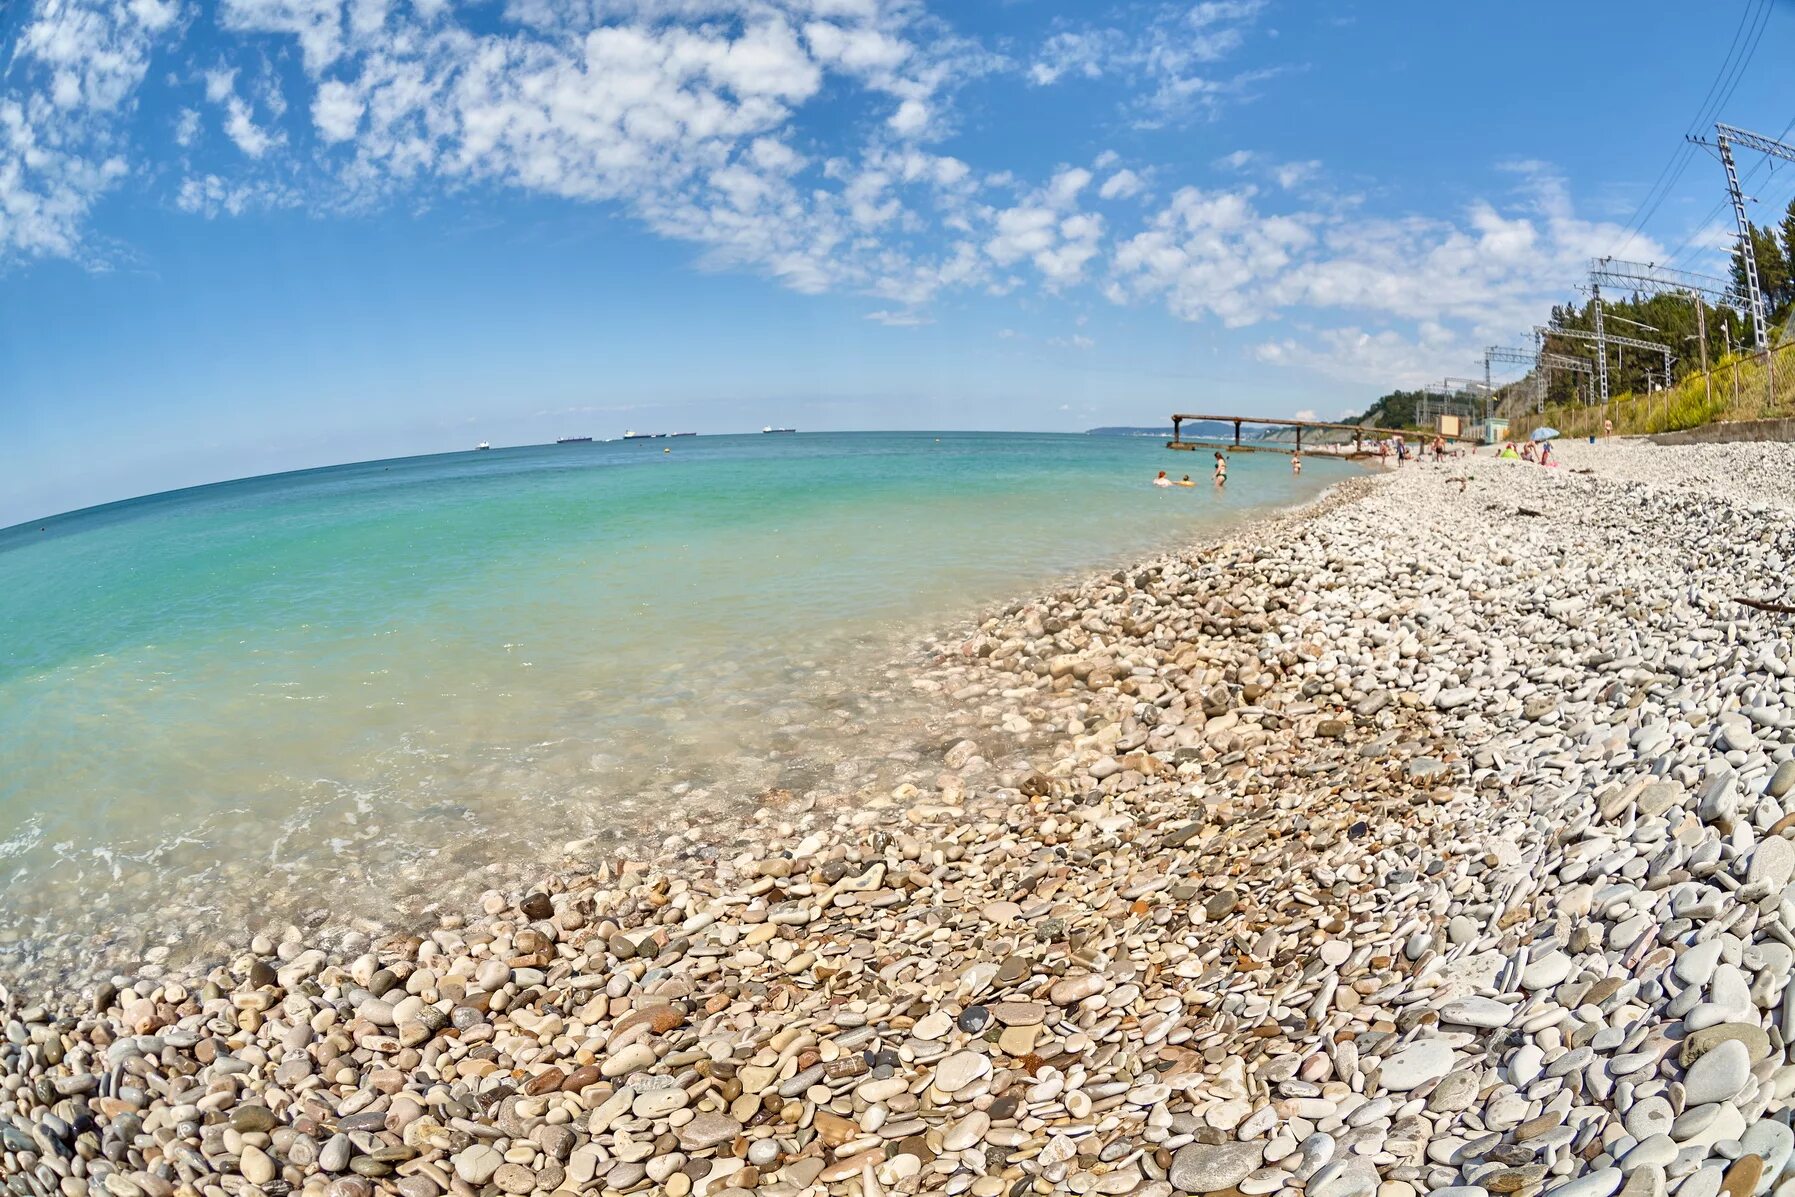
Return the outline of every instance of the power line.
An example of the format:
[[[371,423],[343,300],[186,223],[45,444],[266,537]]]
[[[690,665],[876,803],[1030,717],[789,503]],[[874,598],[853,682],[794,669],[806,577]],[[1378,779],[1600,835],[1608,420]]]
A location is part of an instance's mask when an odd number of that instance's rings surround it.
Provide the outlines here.
[[[1707,126],[1731,98],[1755,54],[1772,9],[1772,0],[1762,0],[1753,25],[1753,10],[1749,0],[1727,54],[1685,133],[1686,137]],[[1614,251],[1618,254],[1644,229],[1674,189],[1694,156],[1694,149],[1685,141],[1678,147],[1627,224],[1627,231]],[[1749,26],[1752,30],[1745,43],[1744,53],[1735,60],[1735,54],[1741,47],[1741,36]]]
[[[1724,197],[1713,205],[1700,221],[1696,223],[1678,246],[1667,255],[1669,261],[1677,265],[1687,265],[1702,252],[1704,247],[1692,244],[1708,228],[1728,205],[1729,200]],[[1741,181],[1741,186],[1750,185],[1768,164],[1774,173],[1775,167],[1771,158],[1761,157],[1754,164]],[[1795,129],[1795,118],[1793,116],[1774,140],[1781,141]]]

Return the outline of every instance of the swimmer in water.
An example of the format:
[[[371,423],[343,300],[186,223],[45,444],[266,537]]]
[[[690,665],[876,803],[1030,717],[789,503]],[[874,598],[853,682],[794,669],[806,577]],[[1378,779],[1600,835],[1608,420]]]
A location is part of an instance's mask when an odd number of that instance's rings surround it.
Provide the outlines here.
[[[1157,487],[1169,487],[1175,484],[1168,478],[1166,471],[1162,470],[1158,474],[1153,483]]]
[[[1189,475],[1184,475],[1176,485],[1182,487],[1193,487],[1196,485]]]
[[[1225,487],[1227,479],[1227,461],[1222,452],[1217,451],[1214,455],[1215,460],[1214,479],[1218,488]]]
[[[1300,475],[1302,471],[1302,462],[1300,454],[1293,453],[1291,460],[1293,475]]]

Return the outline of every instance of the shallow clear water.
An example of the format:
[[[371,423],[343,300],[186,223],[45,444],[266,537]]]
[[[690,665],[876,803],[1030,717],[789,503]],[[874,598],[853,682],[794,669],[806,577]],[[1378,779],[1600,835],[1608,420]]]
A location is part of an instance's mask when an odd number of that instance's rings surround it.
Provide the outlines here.
[[[542,861],[581,837],[648,830],[829,767],[873,716],[870,678],[925,630],[1075,570],[1116,561],[1311,495],[1345,470],[1320,460],[1298,481],[1281,455],[1238,455],[1227,492],[1150,487],[1154,470],[1202,469],[1204,462],[1144,439],[1033,435],[799,434],[531,447],[334,467],[153,496],[0,531],[0,973],[130,964],[158,944],[192,950],[205,936],[321,913],[377,919],[477,885],[479,870]]]

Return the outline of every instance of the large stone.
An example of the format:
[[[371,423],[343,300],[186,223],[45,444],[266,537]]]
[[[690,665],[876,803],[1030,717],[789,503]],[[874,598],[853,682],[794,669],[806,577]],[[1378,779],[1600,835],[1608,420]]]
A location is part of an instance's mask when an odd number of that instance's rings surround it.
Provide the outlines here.
[[[1332,1162],[1315,1173],[1307,1183],[1305,1190],[1309,1197],[1372,1197],[1378,1190],[1380,1178],[1375,1166],[1361,1155]]]
[[[1762,841],[1752,853],[1748,871],[1747,883],[1765,883],[1770,890],[1779,890],[1788,885],[1795,876],[1795,844],[1777,835]]]
[[[1687,986],[1704,986],[1712,975],[1720,959],[1721,945],[1718,940],[1711,939],[1691,946],[1679,955],[1673,967],[1674,975]]]
[[[465,1149],[454,1157],[454,1171],[461,1180],[471,1185],[478,1186],[484,1185],[505,1161],[503,1156],[497,1149],[485,1144],[476,1144]]]
[[[676,1133],[681,1148],[689,1152],[700,1151],[732,1140],[743,1131],[742,1124],[734,1119],[714,1112],[705,1112],[699,1114],[679,1128]]]
[[[1180,1148],[1173,1158],[1167,1177],[1177,1191],[1189,1193],[1210,1193],[1234,1187],[1260,1166],[1263,1159],[1263,1144],[1235,1142],[1214,1145],[1193,1143]]]
[[[1610,1167],[1587,1173],[1564,1182],[1546,1191],[1545,1197],[1607,1197],[1618,1189],[1624,1178],[1620,1168]]]
[[[1751,1060],[1747,1046],[1738,1039],[1727,1039],[1704,1054],[1690,1067],[1684,1079],[1686,1107],[1728,1101],[1742,1090],[1750,1076]]]
[[[1479,1073],[1461,1070],[1449,1073],[1443,1077],[1428,1096],[1426,1105],[1429,1110],[1435,1112],[1451,1112],[1469,1109],[1477,1096],[1480,1086]]]
[[[1472,996],[1449,1001],[1439,1008],[1439,1016],[1442,1023],[1490,1029],[1507,1026],[1514,1014],[1514,1007],[1488,998]]]
[[[1574,963],[1570,957],[1559,951],[1549,951],[1532,960],[1522,974],[1521,985],[1528,990],[1551,989],[1566,980],[1570,974]]]
[[[1406,1092],[1449,1074],[1455,1057],[1452,1047],[1441,1039],[1424,1039],[1411,1044],[1384,1060],[1381,1072],[1381,1083],[1386,1090],[1393,1092]]]
[[[969,1085],[990,1073],[991,1065],[989,1057],[979,1052],[963,1051],[947,1056],[937,1066],[934,1077],[934,1086],[943,1093],[953,1093]]]
[[[1772,1050],[1768,1034],[1756,1023],[1728,1022],[1693,1031],[1684,1038],[1680,1053],[1680,1062],[1686,1069],[1722,1043],[1737,1040],[1745,1045],[1750,1063],[1755,1064],[1767,1058]]]

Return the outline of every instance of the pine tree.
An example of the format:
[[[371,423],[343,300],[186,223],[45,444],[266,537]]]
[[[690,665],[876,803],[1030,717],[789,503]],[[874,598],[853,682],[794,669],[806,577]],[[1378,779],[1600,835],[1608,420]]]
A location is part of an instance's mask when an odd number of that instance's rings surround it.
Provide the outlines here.
[[[1791,270],[1790,260],[1778,238],[1776,230],[1751,224],[1749,228],[1760,288],[1768,318],[1777,323],[1795,301],[1795,271]],[[1747,284],[1746,270],[1739,251],[1736,247],[1732,257],[1732,273],[1735,289],[1744,294]]]

